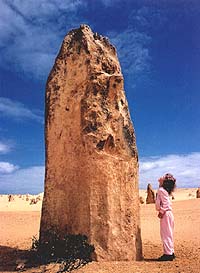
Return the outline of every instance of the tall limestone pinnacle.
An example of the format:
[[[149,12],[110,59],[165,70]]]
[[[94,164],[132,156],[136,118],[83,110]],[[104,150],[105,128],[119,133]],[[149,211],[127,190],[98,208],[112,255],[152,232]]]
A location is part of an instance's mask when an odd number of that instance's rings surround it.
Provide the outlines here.
[[[94,245],[97,260],[140,260],[142,253],[140,230],[138,178],[138,157],[134,132],[123,87],[123,78],[115,49],[106,38],[92,32],[88,25],[81,25],[80,28],[70,31],[64,40],[48,79],[46,87],[46,117],[45,130],[46,152],[45,187],[40,230],[40,242],[48,240],[49,231],[55,232],[61,237],[65,234],[82,234],[87,236],[90,243]]]

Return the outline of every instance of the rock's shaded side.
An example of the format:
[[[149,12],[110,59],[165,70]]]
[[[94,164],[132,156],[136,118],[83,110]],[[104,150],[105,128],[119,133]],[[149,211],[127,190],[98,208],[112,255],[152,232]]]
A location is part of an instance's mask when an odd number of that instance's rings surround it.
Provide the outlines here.
[[[150,183],[149,185],[148,183],[147,188],[147,193],[146,204],[150,204],[155,203],[155,194]]]
[[[200,188],[198,188],[196,192],[196,198],[200,198]]]
[[[47,82],[46,91],[46,159],[45,188],[40,231],[40,242],[45,241],[49,230],[57,232],[61,236],[65,234],[83,234],[88,236],[90,243],[94,244],[97,260],[137,260],[141,258],[141,245],[139,211],[138,170],[138,157],[134,131],[128,110],[128,106],[124,91],[123,79],[115,48],[109,43],[108,39],[93,33],[88,26],[83,25],[78,29],[70,31],[65,38]]]

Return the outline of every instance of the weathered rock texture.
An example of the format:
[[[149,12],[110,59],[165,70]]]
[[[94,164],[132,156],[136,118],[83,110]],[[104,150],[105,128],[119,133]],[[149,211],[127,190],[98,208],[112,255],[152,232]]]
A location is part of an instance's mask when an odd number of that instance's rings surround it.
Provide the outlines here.
[[[200,188],[198,188],[196,192],[196,198],[200,198]]]
[[[152,188],[151,184],[148,184],[147,189],[147,193],[146,204],[156,203],[155,202],[155,194]]]
[[[65,234],[83,234],[88,236],[90,244],[94,244],[97,260],[135,260],[141,258],[141,246],[139,212],[138,169],[138,158],[134,130],[132,125],[124,92],[123,79],[115,48],[109,43],[108,39],[93,33],[88,26],[83,25],[78,29],[70,31],[65,38],[47,82],[46,91],[46,161],[45,188],[40,231],[40,241],[45,241],[49,230],[55,231],[61,236]]]

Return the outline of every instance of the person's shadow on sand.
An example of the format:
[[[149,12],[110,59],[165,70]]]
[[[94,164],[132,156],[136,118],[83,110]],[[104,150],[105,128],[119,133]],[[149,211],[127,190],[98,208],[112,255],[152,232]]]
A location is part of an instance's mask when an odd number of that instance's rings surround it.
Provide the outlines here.
[[[153,262],[157,261],[158,263],[158,259],[156,258],[144,258],[143,261],[148,262]]]

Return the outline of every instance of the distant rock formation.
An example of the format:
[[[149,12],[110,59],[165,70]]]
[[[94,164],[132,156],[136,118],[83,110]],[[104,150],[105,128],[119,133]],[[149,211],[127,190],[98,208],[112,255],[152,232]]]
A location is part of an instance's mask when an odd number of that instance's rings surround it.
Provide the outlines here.
[[[147,188],[147,193],[146,204],[150,204],[155,203],[155,194],[150,183],[149,185],[148,183]]]
[[[200,198],[200,188],[198,188],[196,192],[196,198]]]
[[[124,91],[123,78],[115,49],[106,38],[92,32],[88,26],[82,25],[79,29],[71,30],[65,38],[47,82],[46,89],[46,160],[45,187],[40,230],[40,243],[48,239],[49,230],[55,232],[61,236],[65,234],[84,234],[89,238],[89,242],[94,245],[97,260],[141,260],[142,253],[140,229],[139,207],[138,170],[138,155],[136,146],[135,135],[129,113],[128,106]]]
[[[36,199],[37,203],[39,201],[41,201],[41,197],[39,196],[37,196]]]
[[[32,198],[30,201],[30,205],[37,204],[38,200],[37,202],[36,198]]]
[[[141,195],[139,198],[140,204],[144,204],[145,202],[143,197]]]
[[[14,201],[14,196],[10,194],[8,196],[8,202]]]

